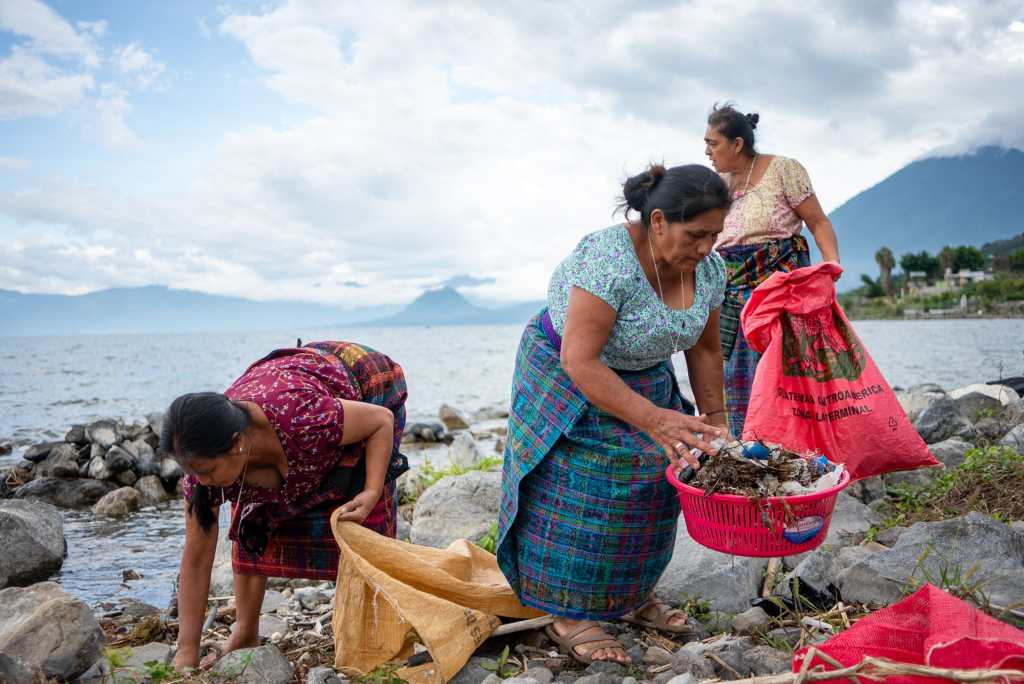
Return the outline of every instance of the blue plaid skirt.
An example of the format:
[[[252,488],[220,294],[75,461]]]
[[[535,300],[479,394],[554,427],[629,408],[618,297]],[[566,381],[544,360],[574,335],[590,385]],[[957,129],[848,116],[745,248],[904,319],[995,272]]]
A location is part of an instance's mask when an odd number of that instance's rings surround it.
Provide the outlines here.
[[[497,552],[499,566],[524,605],[573,619],[611,619],[641,606],[648,598],[672,556],[679,508],[676,493],[663,475],[668,460],[659,446],[637,428],[589,404],[562,369],[557,350],[545,335],[538,317],[527,326],[520,344],[513,383],[508,442],[504,456],[503,489]],[[693,408],[680,395],[671,363],[666,362],[642,371],[619,373],[629,387],[659,406],[682,411]]]

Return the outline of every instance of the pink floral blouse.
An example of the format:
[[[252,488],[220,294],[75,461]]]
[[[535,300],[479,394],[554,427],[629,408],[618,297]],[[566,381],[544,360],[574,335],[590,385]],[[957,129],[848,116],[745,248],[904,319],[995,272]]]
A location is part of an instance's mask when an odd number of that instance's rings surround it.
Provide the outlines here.
[[[794,210],[801,203],[815,193],[806,170],[797,160],[779,156],[774,156],[760,181],[745,192],[735,195],[732,207],[725,219],[724,229],[714,247],[718,248],[754,244],[789,238],[799,233],[803,223]]]

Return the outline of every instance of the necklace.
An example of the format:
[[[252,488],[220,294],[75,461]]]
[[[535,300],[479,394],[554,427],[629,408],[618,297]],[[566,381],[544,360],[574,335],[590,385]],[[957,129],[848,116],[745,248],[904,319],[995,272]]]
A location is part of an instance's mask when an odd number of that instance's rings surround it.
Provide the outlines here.
[[[239,479],[239,492],[235,502],[236,506],[240,506],[242,495],[244,490],[245,478],[249,461],[249,454],[251,450],[251,444],[246,453],[246,461]]]
[[[750,185],[750,180],[752,173],[753,169],[756,164],[759,154],[755,154],[755,156],[749,168],[745,183],[743,189],[735,192],[735,198],[742,198],[746,194],[749,189]]]
[[[648,241],[657,282],[659,295],[665,308],[668,309],[664,296],[660,279],[660,275],[653,246],[653,241],[650,234],[650,230],[648,230]],[[668,330],[673,335],[672,340],[673,354],[679,353],[679,334],[674,332],[667,313],[664,309],[662,315]],[[686,300],[685,277],[681,274],[681,284],[682,302],[685,307]]]

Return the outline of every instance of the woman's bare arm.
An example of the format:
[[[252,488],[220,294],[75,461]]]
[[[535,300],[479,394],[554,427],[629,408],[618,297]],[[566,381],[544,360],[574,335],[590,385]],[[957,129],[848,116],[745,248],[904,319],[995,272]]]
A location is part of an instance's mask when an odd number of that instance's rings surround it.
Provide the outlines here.
[[[341,506],[341,514],[338,519],[360,522],[368,515],[383,493],[386,473],[393,449],[394,427],[394,417],[391,411],[384,407],[365,402],[349,400],[342,400],[344,415],[344,427],[341,445],[365,442],[365,459],[366,479],[364,490],[350,501]]]
[[[187,667],[198,667],[202,625],[207,606],[212,568],[214,562],[218,536],[218,525],[215,521],[210,529],[204,532],[193,515],[186,510],[185,540],[180,567],[178,591],[179,629],[174,666],[179,669]],[[220,506],[213,506],[213,513],[216,520]]]
[[[816,195],[812,194],[794,209],[795,213],[805,222],[815,241],[824,260],[839,263],[838,241],[832,223],[822,209]]]
[[[720,339],[720,313],[717,308],[710,313],[706,326],[697,343],[690,349],[685,352],[689,379],[700,414],[706,415],[708,423],[725,428],[726,416],[724,408],[724,381],[723,360]]]

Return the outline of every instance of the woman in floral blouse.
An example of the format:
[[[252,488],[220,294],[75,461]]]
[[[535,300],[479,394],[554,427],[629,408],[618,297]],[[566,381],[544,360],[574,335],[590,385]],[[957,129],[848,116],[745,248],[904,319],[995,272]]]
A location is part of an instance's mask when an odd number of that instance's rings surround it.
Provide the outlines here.
[[[823,211],[804,167],[795,159],[759,153],[756,149],[754,132],[759,120],[758,113],[742,114],[729,104],[712,110],[705,135],[706,153],[714,167],[729,184],[732,204],[715,247],[725,262],[728,281],[720,316],[722,352],[725,364],[725,404],[730,432],[737,437],[742,435],[751,388],[759,356],[749,347],[739,324],[740,312],[754,289],[775,272],[792,270],[810,264],[808,242],[800,233],[802,226],[807,225],[825,261],[839,262],[837,239],[832,224]]]
[[[222,394],[210,392],[187,394],[175,399],[166,413],[161,438],[161,451],[174,457],[185,471],[186,537],[181,563],[178,600],[180,621],[175,668],[199,666],[200,638],[218,535],[217,524],[220,503],[232,503],[230,531],[237,622],[222,652],[258,645],[258,620],[268,576],[335,580],[340,553],[329,524],[331,514],[340,509],[340,519],[355,521],[392,538],[396,528],[395,477],[408,467],[398,449],[405,421],[406,388],[402,368],[384,354],[350,342],[321,342],[276,351],[252,365]]]

